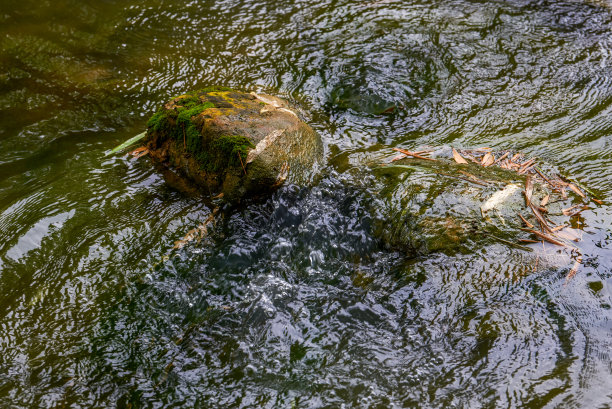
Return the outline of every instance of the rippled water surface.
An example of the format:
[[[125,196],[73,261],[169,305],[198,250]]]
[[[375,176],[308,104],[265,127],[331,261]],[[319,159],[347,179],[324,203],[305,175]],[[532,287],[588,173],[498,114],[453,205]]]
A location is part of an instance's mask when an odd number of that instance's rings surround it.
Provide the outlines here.
[[[0,8],[0,407],[265,407],[272,408],[509,407],[612,407],[612,234],[612,210],[605,205],[587,211],[589,244],[580,272],[565,286],[569,266],[562,263],[541,268],[501,263],[503,253],[433,254],[416,258],[388,248],[372,234],[371,198],[377,194],[357,177],[370,159],[391,154],[389,147],[443,146],[510,148],[552,163],[607,203],[612,200],[612,5],[607,0],[503,1],[250,1],[2,1]],[[161,102],[185,91],[214,83],[278,95],[295,103],[325,141],[327,165],[314,187],[285,186],[268,199],[229,212],[206,239],[173,252],[172,245],[211,214],[202,197],[178,192],[166,184],[148,161],[104,155],[110,148],[143,130],[146,120]]]

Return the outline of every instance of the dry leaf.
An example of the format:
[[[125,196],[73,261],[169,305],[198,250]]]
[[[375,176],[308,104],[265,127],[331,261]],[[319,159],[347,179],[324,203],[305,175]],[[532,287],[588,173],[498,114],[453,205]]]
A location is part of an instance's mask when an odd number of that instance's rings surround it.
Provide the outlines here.
[[[482,159],[481,164],[483,165],[481,166],[487,167],[491,165],[495,160],[494,156],[490,153],[486,153]]]
[[[571,183],[569,183],[568,186],[570,189],[583,198],[586,198],[586,196],[578,187]]]
[[[598,204],[601,205],[605,204],[604,203],[604,202],[598,199],[593,198],[592,200]]]
[[[454,159],[457,163],[462,164],[466,164],[468,163],[459,153],[455,148],[452,148],[453,156]]]
[[[131,154],[129,155],[135,156],[141,152],[148,149],[144,146],[142,146],[128,153]]]
[[[133,158],[137,159],[148,154],[149,152],[149,150],[145,148],[144,150],[140,151],[141,152],[133,156],[135,157]]]
[[[542,206],[543,207],[547,205],[550,199],[550,195],[548,193],[542,200],[540,204],[540,206]]]
[[[569,230],[564,231],[560,231],[556,232],[556,236],[571,241],[579,242],[580,238],[568,229]]]

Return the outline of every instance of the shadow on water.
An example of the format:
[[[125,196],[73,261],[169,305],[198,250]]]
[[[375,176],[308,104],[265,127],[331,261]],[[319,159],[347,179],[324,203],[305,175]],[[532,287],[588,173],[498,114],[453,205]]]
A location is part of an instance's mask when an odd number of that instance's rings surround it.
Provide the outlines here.
[[[534,270],[532,260],[516,248],[486,242],[467,254],[412,254],[387,247],[373,232],[385,214],[376,206],[379,187],[366,170],[391,151],[386,146],[439,146],[511,148],[553,164],[609,203],[612,177],[611,55],[612,11],[605,2],[567,1],[414,2],[384,1],[218,1],[64,2],[3,2],[0,6],[0,367],[0,406],[21,407],[495,407],[603,407],[610,404],[611,214],[606,204],[585,211],[584,266],[566,286],[567,265],[552,262]],[[218,84],[281,95],[302,108],[306,119],[324,138],[329,163],[315,187],[285,186],[268,199],[227,213],[205,240],[173,251],[173,243],[211,214],[203,199],[173,191],[147,161],[103,156],[108,149],[142,131],[146,119],[162,101],[187,89]]]

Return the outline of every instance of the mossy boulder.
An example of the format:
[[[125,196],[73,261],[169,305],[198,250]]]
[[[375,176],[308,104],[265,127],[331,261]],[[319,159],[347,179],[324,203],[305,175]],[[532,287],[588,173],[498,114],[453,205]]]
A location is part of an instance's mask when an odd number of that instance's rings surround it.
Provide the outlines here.
[[[211,87],[175,97],[161,107],[148,121],[146,143],[153,161],[164,166],[197,187],[206,194],[216,195],[222,193],[226,201],[238,201],[243,198],[265,194],[278,187],[286,180],[295,183],[306,183],[312,178],[323,155],[322,143],[318,134],[302,121],[288,103],[277,97],[244,92],[222,87]]]

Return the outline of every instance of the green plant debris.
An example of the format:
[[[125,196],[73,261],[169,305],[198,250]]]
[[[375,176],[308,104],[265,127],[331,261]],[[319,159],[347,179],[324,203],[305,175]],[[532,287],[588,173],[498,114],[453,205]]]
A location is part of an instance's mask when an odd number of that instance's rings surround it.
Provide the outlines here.
[[[107,152],[105,156],[107,156],[116,153],[137,142],[143,139],[147,134],[147,132],[143,132],[129,139],[111,150],[111,151]]]

